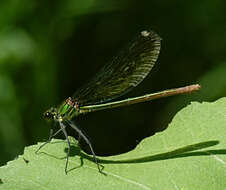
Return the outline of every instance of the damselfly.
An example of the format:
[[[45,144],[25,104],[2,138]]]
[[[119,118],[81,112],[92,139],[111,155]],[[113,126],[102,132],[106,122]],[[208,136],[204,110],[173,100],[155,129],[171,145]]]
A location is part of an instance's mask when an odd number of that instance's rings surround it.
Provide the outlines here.
[[[148,94],[142,96],[116,101],[111,101],[123,95],[138,85],[148,74],[154,65],[159,55],[161,38],[153,31],[142,31],[135,39],[107,64],[96,75],[93,79],[80,89],[71,97],[67,98],[62,104],[57,107],[52,107],[44,113],[44,118],[48,120],[53,120],[60,128],[54,133],[51,127],[49,140],[45,143],[41,145],[37,151],[38,151],[49,142],[55,136],[62,131],[66,138],[68,144],[68,148],[66,161],[65,172],[67,173],[68,160],[71,146],[66,130],[67,126],[73,128],[79,135],[88,144],[99,171],[101,172],[93,147],[86,135],[72,122],[72,119],[81,114],[85,114],[91,112],[100,110],[128,105],[174,95],[178,94],[189,93],[193,91],[199,90],[200,86],[197,84],[173,89],[165,90],[160,92]]]

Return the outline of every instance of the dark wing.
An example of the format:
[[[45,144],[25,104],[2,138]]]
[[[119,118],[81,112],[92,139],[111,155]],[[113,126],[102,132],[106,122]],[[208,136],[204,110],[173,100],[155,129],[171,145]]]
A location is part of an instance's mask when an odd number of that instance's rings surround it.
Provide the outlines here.
[[[103,103],[118,97],[126,93],[133,88],[139,84],[147,75],[150,71],[154,65],[158,57],[160,50],[160,45],[161,38],[157,34],[152,31],[142,31],[139,36],[135,39],[124,49],[97,73],[95,77],[88,83],[79,90],[75,92],[73,96],[73,100],[77,102],[81,106]]]

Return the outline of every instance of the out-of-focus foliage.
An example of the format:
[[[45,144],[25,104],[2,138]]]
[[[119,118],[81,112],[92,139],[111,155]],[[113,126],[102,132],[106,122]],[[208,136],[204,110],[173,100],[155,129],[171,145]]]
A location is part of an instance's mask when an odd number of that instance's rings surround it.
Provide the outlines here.
[[[2,165],[23,151],[23,147],[48,138],[49,125],[42,118],[42,114],[47,108],[58,104],[69,96],[104,65],[106,61],[119,51],[120,47],[124,45],[140,31],[146,29],[153,29],[163,38],[161,54],[151,74],[145,81],[127,96],[139,95],[168,88],[182,86],[200,81],[204,90],[194,95],[181,96],[123,108],[92,113],[86,116],[82,116],[77,119],[82,128],[89,136],[98,154],[103,155],[114,154],[127,151],[135,146],[141,139],[154,133],[158,130],[165,128],[172,117],[181,107],[193,100],[204,101],[211,101],[226,95],[225,71],[226,55],[226,27],[225,23],[226,15],[225,8],[226,2],[222,1],[155,1],[145,0],[141,1],[89,0],[44,1],[24,0],[1,0],[0,5],[0,136],[1,154],[0,161]],[[87,146],[83,145],[84,150]]]

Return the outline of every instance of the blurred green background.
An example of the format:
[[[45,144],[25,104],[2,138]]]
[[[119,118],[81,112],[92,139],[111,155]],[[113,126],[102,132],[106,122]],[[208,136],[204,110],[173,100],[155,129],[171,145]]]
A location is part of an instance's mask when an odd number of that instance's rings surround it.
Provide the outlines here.
[[[175,113],[192,101],[213,101],[226,95],[226,2],[217,0],[186,1],[176,0],[172,1],[128,0],[68,0],[62,1],[38,0],[0,0],[0,140],[1,152],[0,161],[1,165],[21,154],[24,147],[47,139],[49,134],[49,124],[43,120],[42,113],[51,106],[57,105],[68,97],[91,77],[114,55],[128,42],[141,31],[147,29],[153,29],[163,38],[160,56],[150,75],[135,89],[124,97],[130,97],[174,87],[178,87],[194,83],[199,83],[203,86],[201,91],[190,95],[184,95],[163,99],[122,108],[96,112],[76,118],[77,122],[84,131],[90,138],[95,150],[98,155],[111,155],[128,151],[135,147],[137,143],[144,138],[166,128]],[[88,151],[88,147],[83,143],[81,143],[84,150]],[[69,130],[70,135],[75,135],[73,131]]]

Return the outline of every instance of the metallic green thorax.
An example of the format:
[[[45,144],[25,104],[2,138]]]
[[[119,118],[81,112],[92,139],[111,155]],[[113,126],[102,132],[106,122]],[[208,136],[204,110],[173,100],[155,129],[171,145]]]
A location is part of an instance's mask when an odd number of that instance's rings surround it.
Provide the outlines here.
[[[64,118],[68,120],[70,120],[74,117],[75,117],[80,114],[80,113],[79,109],[76,108],[70,105],[65,102],[63,102],[57,109],[58,114],[64,119]]]
[[[52,120],[56,121],[61,122],[65,120],[70,120],[74,117],[80,114],[80,110],[75,107],[72,106],[66,103],[66,101],[64,102],[57,108],[52,107],[45,112],[44,114],[44,118],[48,120]]]

